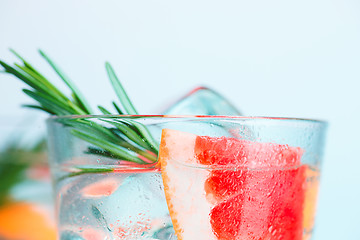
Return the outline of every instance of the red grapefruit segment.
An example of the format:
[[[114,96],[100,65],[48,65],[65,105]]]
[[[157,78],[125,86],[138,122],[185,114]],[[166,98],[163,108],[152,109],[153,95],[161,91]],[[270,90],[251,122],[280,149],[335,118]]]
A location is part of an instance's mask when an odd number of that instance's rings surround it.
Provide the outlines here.
[[[164,129],[162,137],[159,155],[167,200],[176,233],[179,239],[220,239],[224,240],[241,239],[251,239],[255,240],[268,239],[298,240],[302,239],[303,223],[304,188],[306,165],[299,166],[303,149],[272,143],[262,143],[223,137],[198,136],[169,129]],[[229,168],[211,170],[215,166],[233,166]],[[204,165],[207,169],[185,166],[190,163],[195,166]]]
[[[206,165],[230,165],[230,164],[243,167],[254,168],[279,167],[285,167],[299,165],[302,153],[302,149],[298,147],[291,147],[287,145],[283,145],[272,143],[266,143],[254,142],[246,140],[223,137],[217,137],[199,136],[196,138],[195,151],[196,157],[199,163]]]

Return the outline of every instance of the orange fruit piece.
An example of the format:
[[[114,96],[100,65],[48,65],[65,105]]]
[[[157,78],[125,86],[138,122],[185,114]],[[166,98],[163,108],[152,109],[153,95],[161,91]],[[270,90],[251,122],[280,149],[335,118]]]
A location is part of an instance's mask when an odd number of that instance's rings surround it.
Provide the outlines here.
[[[16,202],[6,204],[0,207],[0,239],[18,240],[55,240],[56,236],[55,223],[50,219],[46,210],[34,204],[20,202],[14,203]]]

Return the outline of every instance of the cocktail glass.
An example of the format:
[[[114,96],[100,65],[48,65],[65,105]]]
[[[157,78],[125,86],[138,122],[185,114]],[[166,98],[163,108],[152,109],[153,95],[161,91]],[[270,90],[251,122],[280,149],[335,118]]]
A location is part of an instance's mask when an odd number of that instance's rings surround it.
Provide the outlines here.
[[[164,129],[162,134],[159,155],[166,198],[175,231],[178,239],[195,239],[202,240],[219,239],[223,240],[238,239],[244,240],[265,239],[300,240],[311,239],[314,223],[316,201],[318,189],[326,123],[313,120],[281,118],[214,117],[190,119],[192,126],[186,129],[180,126]],[[213,126],[213,129],[204,127],[203,124]],[[182,125],[186,125],[186,119],[182,119]]]
[[[266,235],[267,238],[251,238],[251,225],[270,224],[283,220],[286,227],[281,228],[276,223],[266,229],[270,235],[277,231],[289,231],[287,221],[293,221],[298,235],[302,237],[293,239],[309,239],[312,229],[323,144],[325,123],[313,120],[277,119],[277,118],[215,117],[215,116],[72,116],[72,117],[55,117],[48,120],[49,158],[54,179],[56,218],[58,223],[59,237],[62,240],[68,239],[273,239]],[[145,160],[137,163],[125,161],[120,157],[110,154],[97,143],[85,138],[79,138],[79,134],[73,134],[82,130],[75,123],[91,122],[95,126],[110,130],[122,136],[122,142],[112,142],[120,147],[129,144],[127,149],[122,149],[136,155],[130,148],[135,143],[118,132],[117,124],[124,124],[132,128],[135,126],[148,129],[157,145],[160,145],[161,164]],[[225,137],[225,141],[247,141],[264,156],[258,159],[250,154],[242,157],[261,161],[252,165],[241,166],[235,157],[234,165],[201,165],[200,162],[194,162],[198,158],[191,151],[195,149],[194,140],[196,136]],[[231,215],[221,216],[214,219],[211,210],[215,208],[226,198],[216,191],[219,189],[231,191],[225,187],[233,187],[231,196],[236,196],[243,192],[248,199],[264,197],[264,194],[269,194],[268,201],[263,203],[262,207],[260,202],[237,201],[237,204],[243,204],[245,210],[257,213],[263,222],[257,223],[246,219],[249,213],[244,214],[246,226],[241,224],[239,213],[234,218],[231,211],[226,212]],[[269,143],[290,146],[300,150],[297,152],[299,157],[295,165],[288,166],[287,158],[271,157],[279,166],[274,166],[275,163],[266,159],[273,149],[265,147],[258,149],[258,143],[263,143],[267,147]],[[240,221],[241,228],[235,230],[237,236],[219,235],[218,230],[211,223],[228,224],[228,220]],[[218,179],[224,178],[224,173],[229,175],[226,179],[237,182],[235,178],[247,177],[250,185],[210,185],[208,179],[217,174]],[[290,210],[295,209],[294,219],[287,220],[275,214],[269,214],[274,211],[283,210],[281,204],[285,202]],[[232,148],[222,149],[219,146],[210,147],[210,151],[220,158],[230,152],[241,151],[236,144]],[[289,201],[295,199],[281,193],[281,191],[287,191],[287,185],[299,191],[291,190],[290,193],[299,198],[295,208]],[[174,131],[176,134],[170,134],[172,141],[165,137],[164,133]],[[293,175],[287,173],[295,170],[296,182]],[[264,183],[256,185],[256,181],[260,181],[260,176]],[[249,238],[241,238],[243,234],[249,234]],[[259,208],[255,208],[254,204],[259,203]],[[254,191],[248,189],[254,185]],[[166,195],[162,179],[164,179]],[[287,152],[281,152],[285,157]],[[274,239],[289,239],[280,237]],[[98,139],[108,141],[109,139]]]

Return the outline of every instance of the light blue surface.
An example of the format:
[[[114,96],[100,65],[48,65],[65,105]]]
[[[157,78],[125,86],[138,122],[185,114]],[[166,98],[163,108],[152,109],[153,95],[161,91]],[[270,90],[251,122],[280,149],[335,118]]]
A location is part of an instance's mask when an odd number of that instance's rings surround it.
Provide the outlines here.
[[[13,47],[42,69],[51,79],[55,76],[35,51],[40,46],[70,75],[94,105],[99,103],[110,107],[109,101],[116,98],[107,79],[104,66],[105,59],[112,63],[134,103],[143,114],[158,111],[170,100],[175,100],[197,85],[206,85],[223,94],[246,115],[285,116],[326,119],[330,123],[324,164],[316,233],[316,240],[343,239],[359,239],[360,193],[360,160],[358,155],[360,104],[360,2],[355,0],[253,1],[218,1],[192,0],[174,1],[160,0],[74,1],[70,0],[56,1],[35,0],[31,1],[3,0],[0,7],[0,59],[14,60],[7,48]],[[24,85],[6,75],[0,75],[0,104],[1,114],[0,123],[2,127],[14,125],[14,118],[25,115],[32,111],[21,109],[20,104],[32,102],[19,91]]]

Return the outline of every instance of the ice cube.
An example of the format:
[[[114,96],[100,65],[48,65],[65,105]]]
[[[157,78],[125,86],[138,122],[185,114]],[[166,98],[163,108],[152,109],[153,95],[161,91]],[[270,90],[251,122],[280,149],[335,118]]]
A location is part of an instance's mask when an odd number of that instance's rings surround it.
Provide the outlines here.
[[[235,108],[232,104],[221,95],[215,91],[211,89],[204,87],[197,87],[191,91],[162,112],[167,115],[228,115],[232,116],[237,115],[241,115],[240,111]]]
[[[214,90],[204,87],[197,87],[184,96],[179,100],[169,107],[163,112],[166,115],[206,115],[229,116],[237,116],[241,115],[240,111],[235,108],[232,104],[221,95]],[[237,125],[232,122],[225,121],[219,122],[214,119],[209,119],[200,121],[195,125],[190,122],[183,122],[181,125],[177,124],[172,125],[169,123],[166,127],[187,132],[191,127],[194,131],[192,133],[199,135],[221,136],[236,137],[236,133],[238,132]]]
[[[73,232],[69,231],[63,231],[61,234],[60,240],[84,240],[84,238],[83,238],[77,234]]]
[[[109,230],[116,239],[153,239],[158,234],[161,238],[154,239],[168,239],[168,236],[173,232],[164,230],[172,227],[171,222],[164,196],[163,187],[160,173],[155,171],[151,172],[133,173],[125,173],[121,174],[123,179],[120,187],[109,196],[98,199],[92,209],[93,214],[100,225],[108,226]]]

